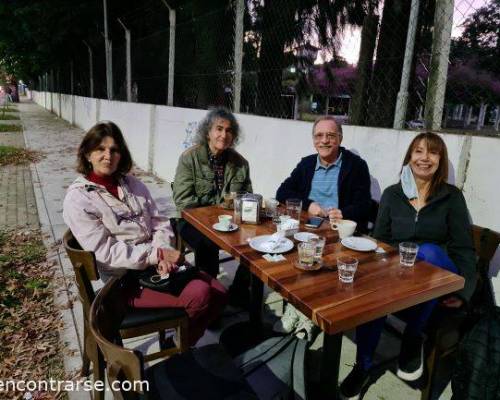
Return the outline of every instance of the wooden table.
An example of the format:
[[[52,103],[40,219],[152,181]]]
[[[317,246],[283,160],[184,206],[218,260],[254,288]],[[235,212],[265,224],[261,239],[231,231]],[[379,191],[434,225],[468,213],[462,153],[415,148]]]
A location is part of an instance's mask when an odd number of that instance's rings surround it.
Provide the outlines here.
[[[262,302],[263,283],[276,291],[308,317],[325,332],[321,373],[321,380],[326,383],[337,382],[342,333],[363,323],[458,290],[464,287],[464,278],[419,260],[413,268],[400,267],[398,251],[387,244],[379,242],[378,245],[386,250],[386,254],[378,254],[374,252],[359,252],[347,249],[339,243],[336,231],[331,230],[327,221],[318,229],[308,230],[327,238],[324,254],[324,263],[326,267],[318,271],[305,272],[293,266],[298,257],[296,247],[285,255],[286,261],[272,263],[262,258],[262,254],[252,249],[248,244],[248,239],[261,235],[275,233],[275,226],[269,219],[260,225],[242,224],[237,231],[229,233],[215,231],[212,227],[218,220],[219,215],[232,213],[218,206],[211,206],[184,210],[182,217],[224,250],[240,259],[241,264],[248,267],[256,279],[252,279],[253,307],[250,311],[250,317],[255,325],[259,327]],[[339,281],[336,270],[336,258],[345,255],[357,257],[359,263],[353,284],[345,284]],[[300,231],[307,230],[301,222]]]

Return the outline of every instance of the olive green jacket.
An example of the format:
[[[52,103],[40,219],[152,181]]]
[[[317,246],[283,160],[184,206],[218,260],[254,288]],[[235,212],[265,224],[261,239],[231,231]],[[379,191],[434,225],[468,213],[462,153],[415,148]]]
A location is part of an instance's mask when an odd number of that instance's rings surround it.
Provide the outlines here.
[[[210,205],[220,204],[223,199],[223,194],[235,191],[243,191],[252,192],[252,187],[250,178],[249,165],[246,159],[241,156],[237,151],[231,148],[225,150],[227,159],[226,161],[224,175],[224,184],[221,193],[218,194],[214,182],[214,172],[209,163],[209,154],[207,145],[196,145],[186,150],[180,157],[175,176],[173,187],[173,198],[179,214],[185,208],[191,208]]]
[[[468,301],[474,291],[476,284],[476,261],[472,237],[469,215],[465,200],[460,190],[452,185],[446,184],[438,190],[433,196],[429,197],[427,204],[418,211],[411,205],[404,193],[400,183],[387,187],[381,199],[373,236],[396,247],[400,242],[409,241],[420,243],[435,243],[444,249],[457,268],[459,272],[465,279],[465,288],[456,293],[464,300]]]

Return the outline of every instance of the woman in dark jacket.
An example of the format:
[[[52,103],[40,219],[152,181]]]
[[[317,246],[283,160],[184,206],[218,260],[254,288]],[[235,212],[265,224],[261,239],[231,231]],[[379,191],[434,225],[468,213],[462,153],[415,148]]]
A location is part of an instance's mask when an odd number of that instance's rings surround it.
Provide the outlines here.
[[[419,244],[417,258],[459,274],[465,278],[465,288],[440,300],[443,307],[458,308],[468,301],[475,287],[475,257],[468,211],[463,195],[457,187],[447,183],[448,169],[448,159],[446,146],[441,137],[433,133],[427,132],[417,135],[411,143],[404,158],[400,182],[387,188],[382,196],[374,232],[375,238],[396,246],[405,241],[415,242]],[[402,342],[397,375],[407,381],[416,381],[423,374],[423,342],[421,333],[437,301],[435,300],[420,304],[403,311],[400,315],[407,323]],[[359,326],[356,331],[357,350],[356,365],[340,387],[343,398],[356,399],[370,383],[370,371],[373,355],[381,334],[386,317]]]

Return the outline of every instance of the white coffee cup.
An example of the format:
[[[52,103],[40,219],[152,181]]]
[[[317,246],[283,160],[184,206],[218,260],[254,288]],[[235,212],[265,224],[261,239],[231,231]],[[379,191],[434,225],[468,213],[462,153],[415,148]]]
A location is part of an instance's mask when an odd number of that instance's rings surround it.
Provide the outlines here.
[[[228,230],[230,229],[233,217],[232,215],[220,215],[218,216],[219,224],[220,228],[224,230]]]
[[[333,230],[337,230],[340,238],[341,239],[351,236],[354,234],[357,224],[355,221],[341,219],[339,220],[332,220],[331,223],[331,227]]]

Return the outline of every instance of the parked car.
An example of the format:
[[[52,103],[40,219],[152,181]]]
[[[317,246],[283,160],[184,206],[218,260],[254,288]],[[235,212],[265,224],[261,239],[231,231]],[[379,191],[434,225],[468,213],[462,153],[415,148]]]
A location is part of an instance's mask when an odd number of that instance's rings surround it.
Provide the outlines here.
[[[424,122],[423,120],[412,120],[406,122],[407,128],[412,129],[422,129],[425,127]]]

